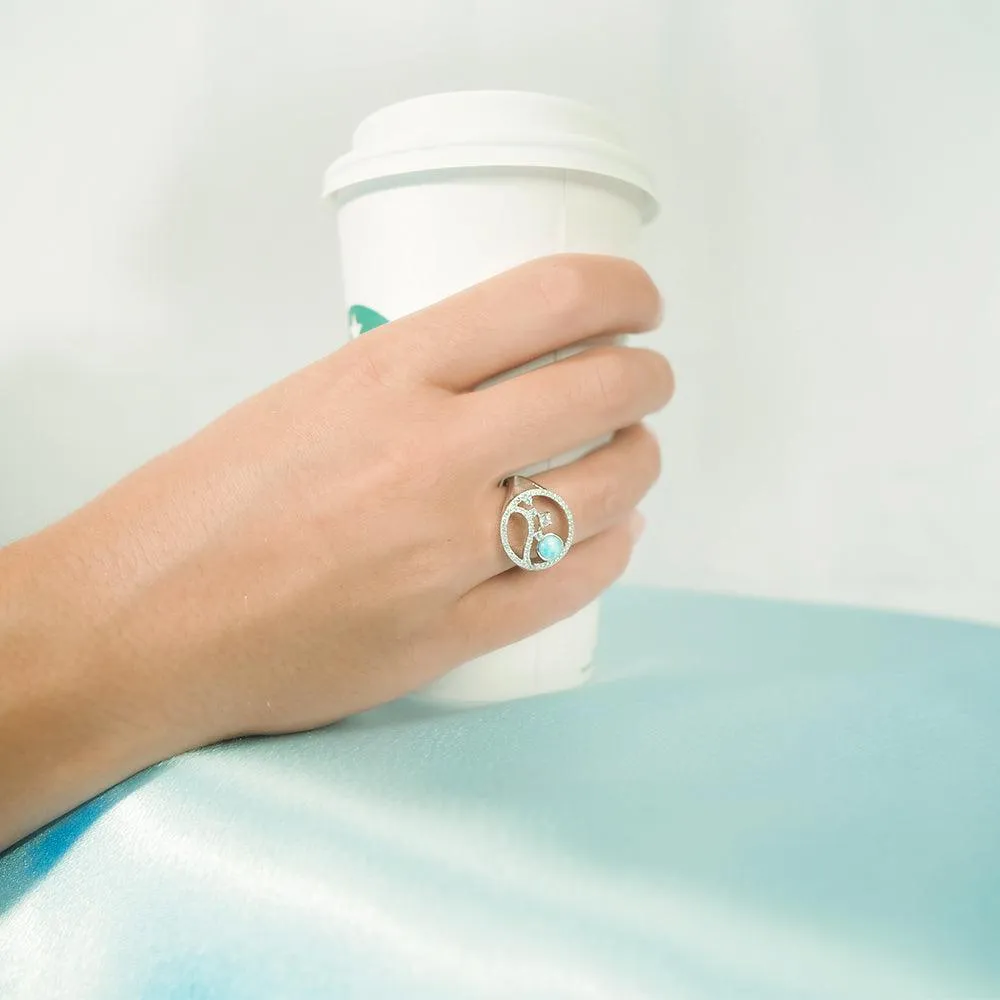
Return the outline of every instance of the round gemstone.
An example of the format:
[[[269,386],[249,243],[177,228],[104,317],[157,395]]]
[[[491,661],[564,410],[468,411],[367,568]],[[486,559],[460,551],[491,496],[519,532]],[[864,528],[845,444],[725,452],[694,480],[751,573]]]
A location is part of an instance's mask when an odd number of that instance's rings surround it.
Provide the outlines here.
[[[559,558],[562,553],[564,548],[564,544],[561,538],[555,534],[550,533],[543,536],[539,541],[537,547],[538,556],[547,562],[551,562]]]

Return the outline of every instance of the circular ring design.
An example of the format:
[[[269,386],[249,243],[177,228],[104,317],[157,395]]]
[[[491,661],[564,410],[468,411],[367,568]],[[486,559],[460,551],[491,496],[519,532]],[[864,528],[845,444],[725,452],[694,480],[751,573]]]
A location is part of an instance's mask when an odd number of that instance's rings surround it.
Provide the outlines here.
[[[550,568],[564,558],[572,546],[574,535],[574,517],[566,501],[560,495],[523,476],[514,476],[507,480],[509,498],[502,512],[499,529],[500,539],[505,552],[513,564],[525,570],[536,571]],[[566,526],[565,538],[552,529],[553,513],[535,508],[534,501],[538,498],[544,498],[560,509],[564,517]],[[515,516],[523,517],[526,527],[525,540],[520,553],[512,546],[509,534],[511,518]]]

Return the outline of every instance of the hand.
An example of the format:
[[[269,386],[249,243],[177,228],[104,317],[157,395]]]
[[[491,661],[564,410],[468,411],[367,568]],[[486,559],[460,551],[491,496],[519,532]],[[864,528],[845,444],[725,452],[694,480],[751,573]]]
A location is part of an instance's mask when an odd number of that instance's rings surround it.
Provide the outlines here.
[[[282,732],[321,725],[410,691],[466,660],[520,638],[584,607],[624,571],[633,545],[632,511],[659,474],[658,444],[639,421],[668,402],[674,381],[662,356],[641,348],[602,346],[473,392],[494,375],[591,336],[650,330],[659,320],[660,298],[650,278],[634,263],[600,257],[564,256],[535,261],[365,336],[235,408],[188,442],[145,466],[73,516],[22,546],[46,571],[46,607],[63,607],[60,661],[87,660],[81,699],[100,698],[105,728],[120,728],[133,751],[110,769],[134,769],[170,753],[237,734]],[[562,563],[540,574],[511,569],[496,538],[504,475],[615,431],[613,442],[579,461],[544,475],[545,485],[566,496],[576,516],[576,545]]]

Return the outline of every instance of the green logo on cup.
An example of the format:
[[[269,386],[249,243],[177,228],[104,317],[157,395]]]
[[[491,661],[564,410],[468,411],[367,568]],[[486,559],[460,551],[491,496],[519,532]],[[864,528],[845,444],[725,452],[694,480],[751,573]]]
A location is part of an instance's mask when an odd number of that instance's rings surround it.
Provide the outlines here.
[[[356,337],[386,324],[390,321],[373,309],[362,305],[353,305],[349,308],[348,315],[349,329],[352,337]]]

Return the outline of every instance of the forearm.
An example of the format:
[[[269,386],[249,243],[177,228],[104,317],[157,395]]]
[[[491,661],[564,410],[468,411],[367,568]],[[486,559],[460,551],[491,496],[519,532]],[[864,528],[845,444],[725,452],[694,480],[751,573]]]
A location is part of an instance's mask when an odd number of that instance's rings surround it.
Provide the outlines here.
[[[76,574],[65,544],[51,530],[0,551],[0,850],[133,773],[173,752],[169,734],[155,723],[155,694],[118,652],[114,656],[94,606],[95,596],[85,574]]]

